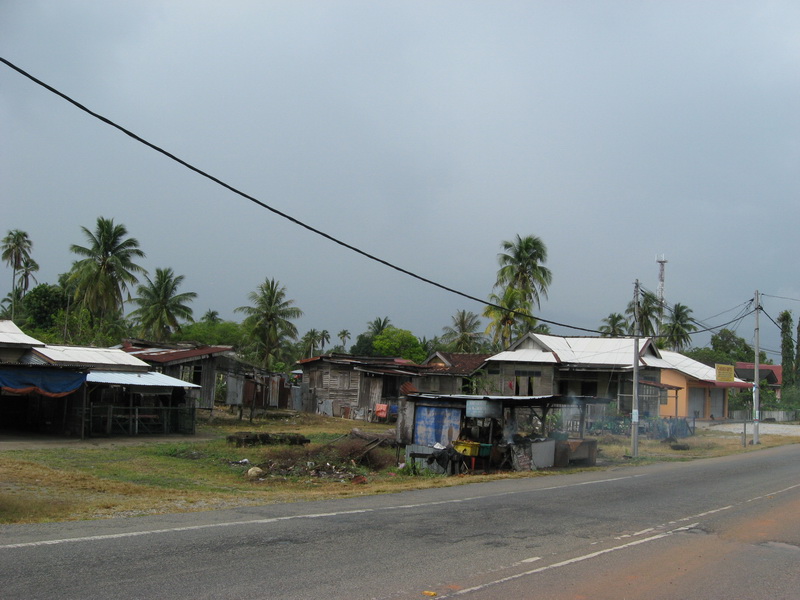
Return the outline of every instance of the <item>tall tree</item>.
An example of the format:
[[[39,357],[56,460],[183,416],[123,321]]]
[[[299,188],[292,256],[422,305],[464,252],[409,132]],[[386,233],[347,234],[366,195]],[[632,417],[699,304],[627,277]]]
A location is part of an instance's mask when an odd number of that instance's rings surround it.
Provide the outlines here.
[[[23,267],[26,260],[31,260],[30,255],[33,245],[27,233],[18,229],[8,231],[7,235],[3,239],[1,244],[2,252],[2,260],[6,262],[12,269],[11,306],[10,304],[11,319],[13,320],[15,316],[15,311],[18,297],[17,282],[17,274]]]
[[[38,281],[33,274],[39,270],[39,266],[37,262],[30,257],[26,257],[19,272],[18,286],[21,291],[21,296],[24,297],[29,289],[31,280],[38,284]]]
[[[201,319],[202,322],[210,324],[217,324],[221,322],[221,319],[217,310],[208,309]]]
[[[380,356],[402,357],[419,364],[427,357],[426,352],[418,338],[415,337],[411,331],[407,330],[399,329],[393,326],[388,326],[379,334],[374,339],[373,343],[376,353]]]
[[[444,327],[443,330],[442,340],[452,351],[463,353],[472,353],[477,352],[484,342],[484,334],[480,331],[481,325],[479,316],[471,311],[463,310],[458,310],[456,314],[452,317],[452,324]]]
[[[127,228],[121,224],[115,224],[113,220],[99,217],[93,232],[85,227],[81,228],[88,242],[87,246],[72,245],[70,249],[74,253],[84,258],[73,263],[69,281],[75,285],[75,299],[85,306],[94,320],[114,319],[121,314],[128,288],[138,282],[137,274],[146,274],[145,269],[135,263],[135,259],[145,257],[144,252],[140,249],[138,240],[128,237]]]
[[[679,352],[688,347],[691,341],[691,333],[698,329],[691,318],[692,310],[685,305],[677,302],[670,311],[670,315],[668,320],[664,327],[665,343],[675,351]]]
[[[612,312],[602,320],[603,326],[602,324],[599,328],[602,337],[619,337],[627,335],[629,326],[625,317],[621,313]]]
[[[313,328],[304,334],[301,340],[302,352],[304,357],[309,358],[315,356],[320,337],[320,332]]]
[[[374,337],[381,333],[392,324],[388,316],[383,318],[377,317],[368,323],[368,328],[367,332]]]
[[[154,341],[166,341],[172,333],[180,330],[180,320],[192,322],[193,310],[187,305],[197,297],[196,292],[185,292],[179,293],[178,290],[184,279],[183,275],[176,276],[171,268],[156,268],[155,279],[151,280],[146,274],[147,283],[137,287],[138,297],[131,300],[139,307],[128,315],[138,323],[140,330],[140,335]]]
[[[351,334],[347,329],[343,329],[336,335],[341,342],[341,346],[344,352],[346,352],[345,348],[347,341],[351,338]]]
[[[800,319],[798,319],[796,334],[797,343],[795,348],[796,352],[794,362],[794,379],[795,383],[800,383]]]
[[[507,348],[513,340],[514,336],[524,335],[527,331],[532,331],[536,326],[536,319],[530,316],[531,307],[523,292],[515,288],[506,287],[502,295],[492,293],[489,298],[490,304],[486,306],[483,315],[490,320],[485,333],[492,336],[492,341],[497,349]]]
[[[781,360],[783,377],[782,384],[782,389],[787,389],[795,386],[795,345],[793,337],[794,331],[794,327],[792,313],[788,310],[784,310],[779,315],[777,321],[781,331]]]
[[[326,344],[330,343],[330,333],[324,329],[319,332],[318,340],[320,345],[320,353],[324,355],[324,349]]]
[[[513,241],[503,241],[501,245],[503,252],[497,255],[500,266],[497,275],[496,288],[511,288],[517,290],[521,293],[523,300],[531,306],[540,307],[540,299],[547,296],[547,292],[552,280],[552,273],[544,264],[547,259],[547,249],[544,243],[539,237],[531,235],[523,238],[518,234]]]
[[[269,370],[277,356],[280,344],[284,338],[293,340],[297,338],[297,329],[292,320],[299,318],[303,315],[303,311],[294,305],[294,300],[286,298],[286,288],[274,279],[267,279],[248,295],[251,305],[236,308],[235,312],[241,312],[247,315],[244,322],[250,331],[258,346],[258,354],[262,357],[265,368]]]
[[[638,306],[638,311],[639,335],[645,337],[649,337],[656,334],[656,329],[660,307],[660,303],[657,296],[653,292],[643,291],[639,299]],[[625,313],[629,319],[630,334],[635,334],[636,320],[636,307],[633,300],[628,305]]]

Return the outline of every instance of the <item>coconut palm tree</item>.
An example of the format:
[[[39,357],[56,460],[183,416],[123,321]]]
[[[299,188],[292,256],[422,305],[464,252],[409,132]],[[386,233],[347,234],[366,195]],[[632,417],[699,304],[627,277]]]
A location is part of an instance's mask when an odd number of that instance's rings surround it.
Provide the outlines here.
[[[617,337],[624,336],[627,334],[629,327],[628,323],[625,317],[621,313],[612,312],[602,320],[603,325],[601,325],[599,329],[602,337]]]
[[[471,311],[459,310],[452,318],[452,324],[443,328],[442,342],[448,345],[454,352],[469,353],[477,352],[479,348],[483,345],[485,338],[483,333],[478,330],[481,328],[480,317]]]
[[[639,300],[638,307],[639,335],[645,337],[649,337],[656,334],[656,328],[660,307],[660,303],[657,296],[651,292],[644,291]],[[629,320],[629,334],[635,334],[636,320],[636,309],[633,299],[627,306],[625,313]]]
[[[377,317],[368,323],[368,333],[374,337],[382,333],[385,329],[389,327],[391,323],[388,316],[383,318]]]
[[[22,266],[19,273],[18,285],[21,291],[21,296],[24,297],[30,286],[31,279],[38,284],[38,281],[33,274],[39,270],[39,266],[37,262],[29,256],[23,259]]]
[[[258,346],[259,353],[263,359],[265,368],[269,369],[277,355],[282,339],[297,339],[297,329],[291,320],[299,318],[304,314],[300,308],[293,306],[294,301],[286,297],[286,288],[274,279],[266,279],[255,291],[250,293],[248,297],[252,305],[238,307],[234,311],[246,314],[244,325],[248,327]]]
[[[521,292],[524,300],[531,306],[540,307],[540,301],[541,297],[547,298],[547,292],[552,280],[552,273],[544,264],[547,259],[547,249],[543,241],[537,236],[530,236],[522,237],[518,234],[513,241],[502,241],[501,246],[504,251],[497,256],[500,266],[497,275],[496,288],[510,287]]]
[[[313,328],[304,334],[301,340],[301,344],[303,351],[303,355],[309,358],[315,356],[316,352],[316,348],[320,338],[320,332]]]
[[[344,352],[346,352],[345,347],[347,343],[351,337],[351,333],[348,330],[344,329],[337,334],[338,339],[341,341],[341,346]]]
[[[2,260],[6,262],[12,269],[12,282],[10,312],[13,321],[18,296],[17,291],[17,274],[23,267],[26,260],[30,260],[30,254],[33,244],[27,233],[19,229],[9,230],[0,244],[0,248],[2,248]]]
[[[211,324],[216,324],[221,322],[221,319],[219,315],[219,312],[215,310],[209,309],[204,314],[200,321]]]
[[[485,331],[486,335],[492,335],[492,340],[496,348],[506,348],[512,343],[512,338],[532,330],[536,327],[536,319],[530,316],[531,306],[523,292],[513,287],[506,287],[502,295],[492,293],[489,298],[490,304],[486,306],[483,315],[491,321]]]
[[[326,344],[330,343],[330,334],[327,330],[323,329],[319,334],[318,340],[320,344],[320,353],[324,355],[324,349]]]
[[[666,344],[674,350],[679,352],[688,346],[691,341],[691,335],[697,328],[691,318],[692,310],[685,305],[677,303],[671,309],[669,319],[664,328]]]
[[[140,307],[129,314],[139,324],[141,336],[156,341],[166,341],[172,333],[180,329],[179,319],[192,322],[193,310],[187,305],[197,297],[196,292],[181,292],[177,291],[184,279],[183,275],[176,276],[171,268],[157,268],[154,281],[145,276],[148,283],[138,286],[137,292],[140,296],[131,300]]]
[[[120,314],[128,291],[128,287],[138,283],[137,274],[146,274],[146,270],[133,261],[146,255],[140,248],[138,240],[127,237],[127,228],[121,224],[115,224],[113,220],[98,217],[94,233],[85,227],[81,228],[88,242],[87,246],[71,245],[72,252],[84,258],[73,263],[69,281],[75,284],[75,299],[83,304],[88,310],[94,321],[114,318]]]

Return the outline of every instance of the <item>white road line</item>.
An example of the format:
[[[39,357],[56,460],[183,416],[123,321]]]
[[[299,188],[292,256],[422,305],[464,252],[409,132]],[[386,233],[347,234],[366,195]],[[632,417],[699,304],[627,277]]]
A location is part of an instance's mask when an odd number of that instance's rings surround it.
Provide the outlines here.
[[[454,592],[451,596],[455,596],[478,591],[517,579],[581,562],[606,554],[653,541],[664,538],[678,532],[688,530],[700,523],[696,523],[691,525],[685,526],[666,532],[626,543],[621,545],[587,554],[549,565],[544,566],[521,573],[509,576],[483,584]]]
[[[585,482],[573,483],[530,490],[525,490],[439,501],[399,505],[376,508],[290,516],[210,524],[111,534],[107,534],[74,538],[68,538],[0,545],[0,550],[86,542],[161,534],[217,528],[269,524],[284,521],[300,519],[314,519],[397,510],[406,510],[433,506],[464,503],[489,498],[562,489],[579,486],[599,484],[640,477],[645,475],[632,475]]]

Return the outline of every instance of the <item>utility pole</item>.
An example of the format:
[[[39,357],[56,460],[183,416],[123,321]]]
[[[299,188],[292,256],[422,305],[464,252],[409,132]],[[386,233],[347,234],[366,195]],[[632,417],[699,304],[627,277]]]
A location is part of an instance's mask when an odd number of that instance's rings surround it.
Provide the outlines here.
[[[633,359],[632,386],[631,437],[631,455],[634,459],[638,457],[638,434],[639,412],[639,400],[638,396],[639,380],[639,335],[640,331],[639,322],[639,282],[637,278],[635,282],[634,297],[634,354]]]
[[[761,309],[760,304],[760,296],[757,289],[755,292],[755,319],[754,342],[755,349],[754,368],[753,399],[753,439],[752,441],[754,445],[760,444],[759,435],[760,405],[760,381],[759,368],[760,346],[759,314]]]

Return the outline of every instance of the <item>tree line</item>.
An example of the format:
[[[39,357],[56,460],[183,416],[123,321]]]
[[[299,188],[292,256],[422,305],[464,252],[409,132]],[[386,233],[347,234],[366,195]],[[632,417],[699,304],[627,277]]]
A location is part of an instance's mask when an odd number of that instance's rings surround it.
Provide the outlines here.
[[[69,271],[60,275],[56,284],[39,283],[34,275],[40,268],[32,256],[33,244],[26,232],[12,229],[1,241],[2,258],[12,271],[12,291],[0,302],[0,317],[13,320],[47,343],[110,346],[129,336],[156,342],[190,340],[208,344],[233,345],[245,359],[272,371],[288,370],[297,360],[329,352],[368,356],[400,356],[419,363],[436,351],[494,354],[529,332],[550,333],[546,325],[534,317],[552,282],[552,272],[546,267],[547,247],[539,237],[516,235],[513,240],[501,242],[496,279],[482,315],[459,309],[440,335],[428,340],[392,324],[389,317],[376,317],[354,338],[345,328],[332,337],[330,331],[311,329],[300,336],[295,321],[304,315],[284,286],[274,278],[266,278],[247,297],[249,304],[233,309],[244,317],[241,322],[222,320],[217,311],[209,310],[195,321],[191,303],[198,297],[194,291],[180,291],[186,279],[168,267],[156,268],[153,276],[138,262],[147,256],[124,225],[99,216],[93,229],[81,227],[84,243],[69,246],[75,258]],[[698,330],[690,308],[682,304],[664,305],[653,293],[644,291],[621,312],[613,312],[603,319],[598,331],[605,336],[631,336],[637,330],[642,337],[654,337],[658,346],[679,351],[707,364],[753,361],[753,351],[745,341],[726,329],[712,336],[710,348],[690,348],[692,333]],[[791,313],[785,310],[779,318],[782,334],[782,360],[786,389],[796,390],[800,380],[800,345],[795,347],[791,335],[793,328]],[[125,315],[126,302],[134,308]]]

